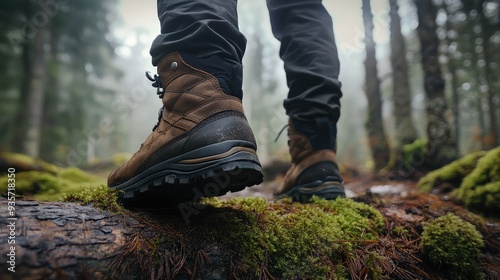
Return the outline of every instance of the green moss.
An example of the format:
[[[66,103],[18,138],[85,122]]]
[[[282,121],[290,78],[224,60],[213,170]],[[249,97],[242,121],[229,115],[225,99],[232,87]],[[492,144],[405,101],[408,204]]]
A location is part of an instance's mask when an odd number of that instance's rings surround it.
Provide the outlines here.
[[[95,177],[86,172],[85,172],[78,168],[74,167],[68,167],[70,168],[63,169],[59,174],[60,177],[67,180],[74,182],[82,182],[80,183],[89,182],[95,182],[99,180]]]
[[[467,193],[463,199],[464,204],[467,208],[481,212],[488,216],[500,216],[500,181],[496,181],[485,185],[479,186],[472,190]]]
[[[378,264],[379,259],[380,261],[380,256],[375,252],[369,252],[366,260],[368,267],[368,274],[370,279],[387,279],[387,277],[384,277],[384,273],[382,269]]]
[[[483,212],[492,214],[499,213],[500,207],[500,146],[490,151],[478,161],[476,168],[469,174],[465,177],[460,186],[461,187],[452,194],[457,198],[464,203],[466,207]]]
[[[18,166],[26,170],[31,170],[42,171],[55,174],[59,172],[60,168],[52,164],[50,164],[42,160],[33,158],[29,156],[22,154],[2,152],[0,155],[0,157],[6,161],[6,166]]]
[[[477,152],[465,156],[441,168],[431,172],[426,175],[419,180],[418,185],[419,189],[423,191],[430,192],[434,188],[440,184],[444,183],[448,183],[456,187],[459,187],[461,183],[463,178],[473,170],[476,166],[479,159],[483,157],[487,153],[483,152]]]
[[[206,204],[222,210],[214,215],[200,217],[199,229],[195,229],[206,242],[217,242],[228,249],[243,253],[239,262],[257,277],[262,261],[266,259],[270,273],[283,279],[301,278],[310,279],[325,279],[327,275],[332,275],[342,272],[338,279],[343,279],[346,271],[342,264],[343,259],[357,244],[370,240],[376,240],[384,224],[384,220],[381,214],[370,206],[347,199],[339,199],[331,201],[316,198],[309,204],[292,203],[289,199],[268,204],[263,198],[250,197],[246,198],[237,198],[226,201],[215,199],[204,200]]]
[[[479,262],[478,258],[484,244],[482,236],[472,224],[464,221],[453,214],[449,213],[447,215],[437,218],[425,225],[421,238],[420,246],[422,251],[432,264],[441,270],[446,272],[450,279],[483,279],[483,275],[479,269]]]
[[[68,202],[75,202],[79,203],[83,205],[91,205],[100,209],[112,212],[121,212],[121,207],[117,203],[118,192],[114,189],[108,187],[104,185],[99,186],[94,188],[81,188],[79,191],[63,195],[63,201]]]
[[[36,171],[28,171],[26,172],[19,172],[15,174],[16,184],[16,194],[21,195],[28,195],[43,192],[54,193],[67,186],[67,182],[64,181],[52,174],[44,172]],[[6,190],[7,182],[7,176],[2,176],[0,179],[0,188],[3,194]]]
[[[379,172],[383,175],[388,174],[406,177],[411,175],[414,171],[416,167],[421,166],[423,161],[426,157],[427,151],[426,145],[427,141],[423,139],[416,139],[413,143],[397,147],[395,151],[391,154],[390,160],[386,167]]]
[[[82,187],[87,188],[94,188],[103,183],[100,179],[93,176],[75,167],[71,167],[67,169],[57,168],[57,172],[53,173],[37,171],[16,172],[16,194],[25,196],[32,197],[38,200],[53,201],[61,200],[64,193],[71,193],[79,191]],[[7,176],[0,176],[0,191],[4,193],[7,191]]]
[[[444,182],[456,187],[453,191],[451,195],[469,209],[477,211],[487,215],[494,215],[498,216],[500,212],[500,204],[497,202],[500,201],[500,146],[487,152],[479,152],[467,155],[460,159],[430,173],[421,179],[418,183],[419,188],[424,191],[430,191]]]
[[[403,157],[406,163],[407,163],[413,166],[414,164],[424,158],[427,153],[427,141],[423,139],[416,139],[413,143],[405,145],[403,145]]]

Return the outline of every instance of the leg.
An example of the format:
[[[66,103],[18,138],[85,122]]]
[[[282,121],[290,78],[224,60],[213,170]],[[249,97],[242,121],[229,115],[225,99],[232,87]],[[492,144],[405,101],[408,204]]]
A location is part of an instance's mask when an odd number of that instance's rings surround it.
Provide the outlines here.
[[[186,201],[195,201],[203,197],[222,195],[229,191],[237,191],[262,182],[261,166],[256,154],[256,143],[252,132],[244,115],[241,100],[241,59],[245,46],[245,39],[237,28],[236,1],[218,0],[160,0],[158,6],[162,34],[157,37],[151,50],[154,65],[158,65],[158,75],[147,77],[153,81],[163,105],[159,112],[158,121],[150,135],[132,158],[109,175],[108,185],[123,192],[119,200],[126,206],[140,205],[153,206],[164,206]]]
[[[246,39],[238,29],[238,23],[236,6],[237,0],[200,0],[196,1],[190,0],[158,0],[158,15],[161,26],[161,34],[157,36],[153,43],[150,51],[152,58],[153,65],[157,66],[159,62],[166,54],[180,50],[194,54],[199,58],[206,58],[215,55],[219,57],[237,62],[241,64],[246,45]]]
[[[336,47],[331,18],[320,0],[267,0],[274,35],[281,43],[280,56],[283,60],[289,88],[288,98],[284,104],[287,114],[294,119],[308,120],[319,115],[326,116],[330,119],[332,123],[336,123],[340,115],[341,84],[338,80],[340,65]]]
[[[242,99],[242,59],[246,46],[246,37],[238,30],[237,0],[158,0],[158,15],[161,26],[161,34],[157,36],[153,43],[150,51],[153,65],[157,66],[162,58],[169,53],[179,51],[185,60],[192,65],[212,74],[216,77],[224,91],[229,94]]]
[[[330,198],[334,198],[345,195],[342,181],[336,162],[336,124],[340,115],[341,84],[338,80],[339,64],[331,18],[320,0],[267,0],[273,32],[275,36],[281,43],[280,55],[283,60],[289,88],[289,94],[284,106],[289,117],[290,152],[292,157],[292,167],[285,176],[284,181],[275,193],[278,197],[283,196],[291,196],[295,199],[303,201],[314,195]]]

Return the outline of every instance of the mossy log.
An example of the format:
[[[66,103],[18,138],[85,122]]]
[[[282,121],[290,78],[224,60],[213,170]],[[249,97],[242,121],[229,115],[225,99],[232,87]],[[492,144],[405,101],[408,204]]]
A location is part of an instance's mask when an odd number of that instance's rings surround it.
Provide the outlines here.
[[[429,173],[418,181],[418,187],[423,191],[437,193],[450,193],[451,198],[456,200],[467,208],[481,213],[486,216],[500,217],[500,146],[487,152],[478,152],[469,154],[441,168]]]
[[[460,272],[464,264],[477,263],[480,271],[473,279],[498,279],[500,275],[500,245],[497,239],[500,233],[498,223],[489,223],[459,207],[430,195],[415,195],[404,198],[392,198],[392,203],[366,201],[370,205],[348,199],[329,201],[317,199],[306,205],[283,200],[270,203],[260,198],[234,198],[230,200],[209,199],[199,204],[184,204],[180,207],[156,209],[126,210],[111,204],[103,188],[99,195],[88,191],[65,199],[83,202],[86,206],[70,202],[42,202],[18,198],[15,207],[16,220],[11,220],[6,209],[0,216],[6,223],[15,222],[15,235],[7,225],[0,228],[0,255],[4,256],[0,265],[0,279],[276,279],[445,279],[452,272]],[[485,248],[481,244],[472,248],[476,251],[453,266],[443,268],[434,262],[418,247],[422,232],[427,227],[426,222],[450,212],[455,213],[459,224],[471,222],[480,233],[472,234],[484,238]],[[430,230],[427,239],[439,245],[449,234],[434,234]],[[10,246],[15,246],[15,272],[9,271],[10,264],[4,258],[12,255]],[[0,205],[8,204],[6,198],[0,198]],[[101,210],[95,207],[105,207],[115,212]],[[15,244],[8,244],[10,240],[15,240]],[[432,245],[428,251],[433,252]]]
[[[1,212],[0,217],[10,225],[15,224],[15,234],[6,226],[0,227],[0,255],[4,256],[0,265],[0,279],[135,279],[156,279],[148,276],[154,276],[156,271],[145,277],[143,260],[134,259],[139,255],[132,254],[133,250],[142,245],[144,236],[153,236],[155,229],[150,223],[136,215],[126,215],[104,211],[90,206],[82,206],[76,203],[56,202],[43,202],[23,200],[16,202],[16,212],[17,220],[8,219],[7,211]],[[179,251],[167,261],[166,265],[172,264],[168,273],[160,273],[164,276],[180,274],[186,276],[175,279],[190,279],[194,276],[215,279],[227,278],[229,271],[222,265],[230,262],[216,247],[200,246],[197,252],[184,251],[181,244]],[[15,254],[15,268],[8,270],[14,263],[8,263],[9,259],[14,261],[12,250]],[[6,198],[0,198],[0,205],[7,205]],[[149,250],[153,254],[154,248],[143,248],[145,253]],[[208,257],[211,262],[201,266]],[[162,265],[151,265],[151,269]],[[9,240],[15,240],[15,243],[9,244]],[[131,253],[130,259],[125,258]]]
[[[129,237],[139,230],[138,223],[134,219],[112,214],[87,206],[83,206],[73,203],[66,203],[23,201],[16,201],[15,214],[18,218],[14,221],[10,220],[7,211],[0,213],[2,219],[6,219],[8,224],[15,221],[15,234],[6,226],[0,227],[0,255],[4,256],[15,253],[15,273],[7,269],[13,265],[3,261],[0,265],[0,279],[76,279],[83,276],[87,276],[91,279],[102,279],[108,272],[114,257],[123,247]],[[3,197],[0,201],[3,206],[8,203]],[[8,245],[9,238],[15,240],[15,244]]]
[[[0,227],[0,254],[15,261],[10,263],[4,261],[0,265],[0,279],[258,279],[272,279],[269,266],[277,273],[286,277],[300,273],[317,278],[328,274],[326,264],[330,255],[343,252],[356,244],[369,244],[375,242],[377,233],[383,227],[383,217],[373,207],[347,199],[333,202],[319,200],[307,205],[282,202],[271,204],[260,198],[236,199],[225,202],[214,199],[203,204],[185,204],[175,208],[128,210],[111,207],[116,213],[100,210],[94,206],[107,207],[101,203],[106,195],[105,190],[99,199],[94,191],[67,196],[66,199],[84,201],[89,195],[95,200],[87,206],[69,202],[43,202],[21,199],[16,201],[14,217],[3,211],[0,215],[11,227]],[[347,271],[342,265],[334,265],[329,267],[337,275],[346,275]],[[7,205],[8,201],[1,197],[0,204]],[[318,257],[308,256],[314,251]],[[311,223],[312,218],[316,219],[315,224]],[[10,245],[9,240],[16,240]]]
[[[42,160],[33,158],[26,155],[13,153],[2,152],[0,155],[0,173],[6,172],[8,168],[13,168],[19,172],[26,171],[35,171],[44,172],[48,173],[53,174],[57,173],[59,169],[57,166],[53,165]]]

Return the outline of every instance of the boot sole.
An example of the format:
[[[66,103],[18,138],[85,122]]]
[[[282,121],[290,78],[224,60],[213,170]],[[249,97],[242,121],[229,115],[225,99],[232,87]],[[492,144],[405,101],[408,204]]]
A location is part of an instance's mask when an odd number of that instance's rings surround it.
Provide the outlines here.
[[[305,203],[309,202],[312,197],[315,196],[329,200],[333,200],[339,197],[346,197],[345,192],[343,186],[343,182],[336,181],[333,177],[333,180],[327,177],[325,180],[319,180],[305,184],[296,186],[291,189],[290,190],[279,195],[275,195],[275,199],[280,199],[288,197],[292,198],[292,200],[298,202]]]
[[[235,192],[240,191],[248,187],[262,183],[263,179],[261,166],[252,143],[244,141],[232,140],[206,146],[162,162],[135,176],[127,182],[111,187],[120,191],[118,202],[126,207],[133,206],[162,207],[174,205],[179,203],[191,201],[195,202],[204,197],[211,197],[223,195],[230,191]]]

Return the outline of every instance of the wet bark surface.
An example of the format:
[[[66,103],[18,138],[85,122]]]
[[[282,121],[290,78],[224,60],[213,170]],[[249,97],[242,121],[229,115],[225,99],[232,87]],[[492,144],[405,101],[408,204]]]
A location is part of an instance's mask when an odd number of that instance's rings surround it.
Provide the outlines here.
[[[154,279],[228,279],[230,271],[230,262],[224,252],[214,244],[190,244],[186,233],[181,234],[176,229],[184,229],[188,226],[177,210],[167,209],[147,210],[132,212],[126,211],[119,214],[100,210],[90,206],[82,206],[76,203],[56,202],[42,202],[22,199],[16,202],[14,217],[4,210],[0,215],[4,225],[15,222],[15,235],[7,225],[0,228],[0,255],[5,256],[11,253],[10,246],[15,246],[15,272],[8,271],[10,264],[3,261],[0,265],[0,279]],[[172,238],[168,243],[168,251],[162,251],[162,258],[152,254],[157,248],[151,248],[151,244],[156,242],[159,233]],[[6,206],[8,201],[4,198],[0,198],[0,204]],[[8,239],[15,239],[15,244],[8,244]]]
[[[133,218],[102,211],[88,206],[82,206],[72,203],[57,203],[29,201],[16,201],[15,215],[11,216],[4,210],[0,215],[3,221],[7,220],[7,224],[15,221],[15,244],[7,246],[9,237],[13,236],[8,227],[4,226],[0,228],[0,243],[5,246],[0,246],[0,255],[4,256],[10,253],[10,246],[15,246],[15,273],[9,272],[6,267],[11,266],[5,262],[0,263],[0,273],[2,279],[75,279],[82,276],[88,276],[92,279],[98,279],[108,274],[110,264],[129,238],[142,227]],[[7,205],[7,200],[3,198],[0,201],[2,205]],[[17,220],[12,220],[14,216]]]

